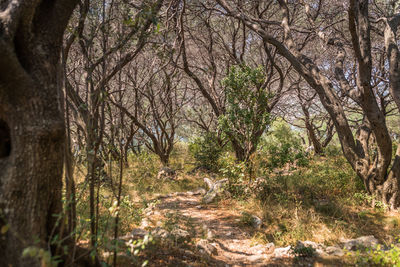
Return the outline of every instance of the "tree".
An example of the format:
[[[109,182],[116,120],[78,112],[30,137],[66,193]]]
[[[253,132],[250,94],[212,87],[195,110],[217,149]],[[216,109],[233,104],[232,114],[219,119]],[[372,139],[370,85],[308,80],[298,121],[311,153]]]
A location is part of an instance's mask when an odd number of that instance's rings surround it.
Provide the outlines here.
[[[271,97],[268,103],[268,112],[272,111],[284,92],[284,83],[287,73],[291,69],[290,65],[281,65],[274,48],[254,34],[243,22],[220,16],[220,12],[212,8],[208,8],[201,2],[183,0],[177,15],[178,19],[176,25],[180,46],[181,61],[177,63],[207,101],[216,118],[223,116],[226,111],[227,100],[224,88],[220,82],[226,75],[232,65],[248,65],[255,66],[262,65],[265,79],[263,87]],[[239,160],[245,160],[242,141],[228,134],[227,136],[232,145]]]
[[[225,88],[226,102],[227,101],[225,114],[220,116],[220,125],[223,131],[229,136],[236,153],[236,157],[239,161],[248,162],[251,155],[255,152],[261,136],[271,122],[269,105],[268,104],[271,97],[265,87],[265,79],[262,67],[255,68],[253,69],[244,65],[239,66],[233,66],[227,76],[222,82]]]
[[[150,29],[162,5],[162,0],[143,2],[140,6],[127,7],[117,2],[108,3],[104,0],[100,1],[90,1],[86,0],[80,4],[77,20],[72,22],[77,25],[75,30],[67,38],[63,53],[65,65],[66,89],[68,97],[74,108],[77,125],[84,132],[85,141],[87,170],[87,178],[89,182],[91,223],[91,246],[96,248],[98,227],[98,209],[97,204],[99,197],[100,176],[105,173],[101,159],[100,150],[105,135],[106,125],[106,104],[107,96],[111,90],[110,84],[120,86],[119,81],[114,81],[123,68],[128,66],[131,61],[137,56],[147,43]],[[74,62],[68,57],[74,54]],[[117,31],[111,31],[116,27]]]
[[[322,104],[329,114],[333,122],[341,144],[344,155],[363,182],[367,191],[392,208],[397,208],[400,204],[399,184],[400,178],[400,147],[397,148],[396,156],[392,159],[392,140],[387,127],[384,107],[377,100],[377,91],[381,86],[374,83],[375,70],[378,60],[374,56],[381,53],[372,53],[373,48],[378,51],[384,50],[387,57],[386,63],[389,80],[389,93],[400,110],[400,70],[398,66],[399,52],[396,36],[396,30],[400,22],[400,15],[389,6],[377,5],[375,9],[371,12],[368,0],[335,1],[330,5],[323,5],[323,2],[316,2],[311,5],[304,1],[292,2],[282,0],[276,1],[275,14],[264,12],[262,16],[255,14],[254,10],[260,10],[266,3],[255,1],[253,10],[242,10],[224,0],[217,0],[218,4],[230,15],[242,21],[250,28],[259,34],[261,38],[276,48],[280,54],[288,60],[299,74],[318,94]],[[359,106],[363,114],[363,123],[359,126],[354,136],[338,92],[342,93]],[[328,46],[330,51],[334,51],[334,62],[320,61],[313,58],[318,56],[314,52],[321,48],[327,50]],[[383,33],[376,28],[372,29],[371,25],[372,17],[378,22],[384,23],[385,29]],[[352,64],[355,68],[354,77],[355,84],[351,84],[348,79],[349,68]],[[276,28],[283,40],[271,34],[269,30],[270,26]],[[311,40],[318,40],[318,47],[314,42],[312,48],[306,49]],[[334,76],[327,76],[326,69],[331,69]],[[299,17],[299,10],[303,10],[305,16]],[[386,47],[381,46],[383,34]],[[344,17],[347,11],[348,17]],[[350,53],[354,55],[349,57]]]
[[[64,130],[63,101],[60,78],[60,56],[63,34],[73,10],[78,0],[32,1],[15,0],[13,1],[1,1],[0,26],[0,132],[8,138],[0,138],[1,155],[0,160],[0,225],[3,233],[0,240],[0,258],[3,266],[40,266],[37,259],[22,257],[23,249],[34,245],[44,250],[50,247],[51,253],[55,253],[55,247],[50,244],[50,239],[59,233],[60,217],[62,210],[61,196],[64,147]]]

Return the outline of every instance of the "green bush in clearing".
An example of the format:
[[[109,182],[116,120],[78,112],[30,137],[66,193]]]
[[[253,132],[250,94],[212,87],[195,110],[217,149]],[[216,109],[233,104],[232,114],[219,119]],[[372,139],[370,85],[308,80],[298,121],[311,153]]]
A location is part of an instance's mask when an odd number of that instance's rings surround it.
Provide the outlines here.
[[[219,143],[218,139],[215,133],[206,133],[204,136],[198,137],[193,140],[189,145],[189,150],[192,155],[195,159],[198,166],[203,167],[211,171],[218,171],[220,166],[219,163],[219,159],[222,153],[223,149]]]

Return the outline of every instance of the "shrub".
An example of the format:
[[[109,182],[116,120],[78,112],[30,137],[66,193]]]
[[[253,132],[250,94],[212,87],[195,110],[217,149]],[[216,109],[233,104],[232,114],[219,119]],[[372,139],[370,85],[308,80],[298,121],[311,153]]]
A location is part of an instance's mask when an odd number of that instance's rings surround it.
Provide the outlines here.
[[[195,138],[189,145],[189,150],[192,155],[195,159],[198,165],[207,169],[211,171],[218,171],[220,166],[219,165],[219,159],[222,153],[223,149],[219,144],[218,139],[215,133],[206,133],[204,136]]]
[[[262,66],[254,68],[245,65],[231,66],[227,76],[220,82],[224,86],[224,90],[226,101],[225,113],[219,117],[219,128],[227,135],[234,145],[236,156],[239,161],[248,161],[257,148],[261,135],[271,123],[271,119],[268,102],[272,95],[264,88],[265,76],[265,71]]]
[[[247,168],[245,162],[237,162],[233,156],[228,152],[223,155],[220,161],[221,167],[220,171],[223,176],[229,180],[228,188],[227,189],[232,195],[232,197],[243,197],[246,195],[247,189],[246,191],[247,186],[246,179]]]
[[[358,255],[357,264],[363,266],[400,266],[400,248],[396,246],[392,245],[391,245],[390,249],[384,250],[383,251],[380,245],[378,245],[376,249],[369,249],[366,253],[362,253],[358,252]]]
[[[264,157],[261,161],[261,165],[265,167],[270,171],[276,169],[285,167],[288,164],[300,166],[308,166],[308,158],[301,144],[301,140],[294,132],[287,123],[277,120],[273,125],[271,132],[262,142],[261,157]]]

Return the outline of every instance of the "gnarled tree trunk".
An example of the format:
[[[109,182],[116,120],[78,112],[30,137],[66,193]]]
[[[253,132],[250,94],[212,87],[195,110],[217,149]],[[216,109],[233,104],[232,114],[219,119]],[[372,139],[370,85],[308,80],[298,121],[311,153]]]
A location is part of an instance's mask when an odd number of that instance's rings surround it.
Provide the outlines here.
[[[0,1],[0,131],[6,138],[0,138],[0,212],[1,216],[0,227],[8,225],[10,229],[0,237],[0,260],[3,266],[39,266],[39,259],[21,258],[24,248],[34,245],[40,248],[48,249],[50,238],[56,234],[59,221],[56,215],[62,213],[61,196],[64,147],[64,120],[62,108],[62,95],[59,78],[60,49],[63,33],[71,13],[77,1],[73,0],[43,1],[33,1],[13,0],[15,1]]]

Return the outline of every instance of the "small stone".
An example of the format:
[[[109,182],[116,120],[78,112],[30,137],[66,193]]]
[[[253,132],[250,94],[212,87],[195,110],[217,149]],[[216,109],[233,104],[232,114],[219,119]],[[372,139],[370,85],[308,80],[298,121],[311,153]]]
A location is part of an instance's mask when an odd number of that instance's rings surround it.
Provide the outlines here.
[[[175,229],[170,232],[171,237],[176,241],[176,242],[181,243],[190,239],[191,236],[190,235],[187,231],[177,228],[179,229]]]
[[[290,256],[290,251],[291,247],[289,244],[289,246],[281,248],[276,248],[274,251],[274,256],[277,257],[286,257]]]
[[[148,231],[145,230],[140,228],[136,228],[132,230],[130,234],[133,238],[143,238],[147,233],[148,235]]]
[[[154,211],[153,214],[155,216],[161,216],[161,213],[158,211]]]
[[[265,253],[265,249],[263,245],[257,245],[255,246],[250,248],[250,250],[251,254],[255,254],[258,255],[263,254]]]
[[[360,248],[370,248],[374,247],[379,244],[378,240],[372,235],[368,236],[363,236],[355,239],[345,240],[343,242],[343,248],[350,251],[354,251]]]
[[[141,225],[139,225],[143,228],[148,228],[150,226],[150,222],[145,218],[141,221]]]
[[[305,240],[307,241],[297,241],[296,246],[296,248],[298,248],[311,247],[316,250],[318,249],[322,249],[324,246],[322,244],[314,243],[316,242]]]
[[[162,227],[157,227],[151,231],[151,233],[155,238],[159,238],[164,239],[168,238],[169,234],[166,230],[161,228]]]
[[[196,243],[197,248],[201,251],[209,255],[218,255],[218,252],[216,247],[215,244],[211,243],[210,243],[206,240],[202,239]]]
[[[195,206],[195,208],[200,209],[204,208],[200,205],[197,206]]]
[[[164,167],[158,172],[157,177],[157,179],[164,179],[168,178],[173,179],[176,177],[176,171],[168,167]]]
[[[265,252],[266,254],[270,254],[274,253],[275,249],[275,244],[271,242],[269,244],[268,242],[265,246]]]
[[[208,192],[203,188],[199,188],[193,192],[193,195],[204,195]]]
[[[214,183],[208,178],[204,178],[204,180],[207,185],[210,189],[209,190],[204,196],[202,200],[203,203],[208,204],[212,202],[218,194],[219,193],[223,192],[224,186],[229,182],[228,179],[221,179]]]
[[[340,247],[334,246],[327,246],[325,250],[327,254],[334,256],[340,257],[344,256],[344,252],[343,251]]]
[[[252,215],[252,226],[257,229],[260,229],[262,225],[263,221],[262,223],[262,219],[254,215]]]

